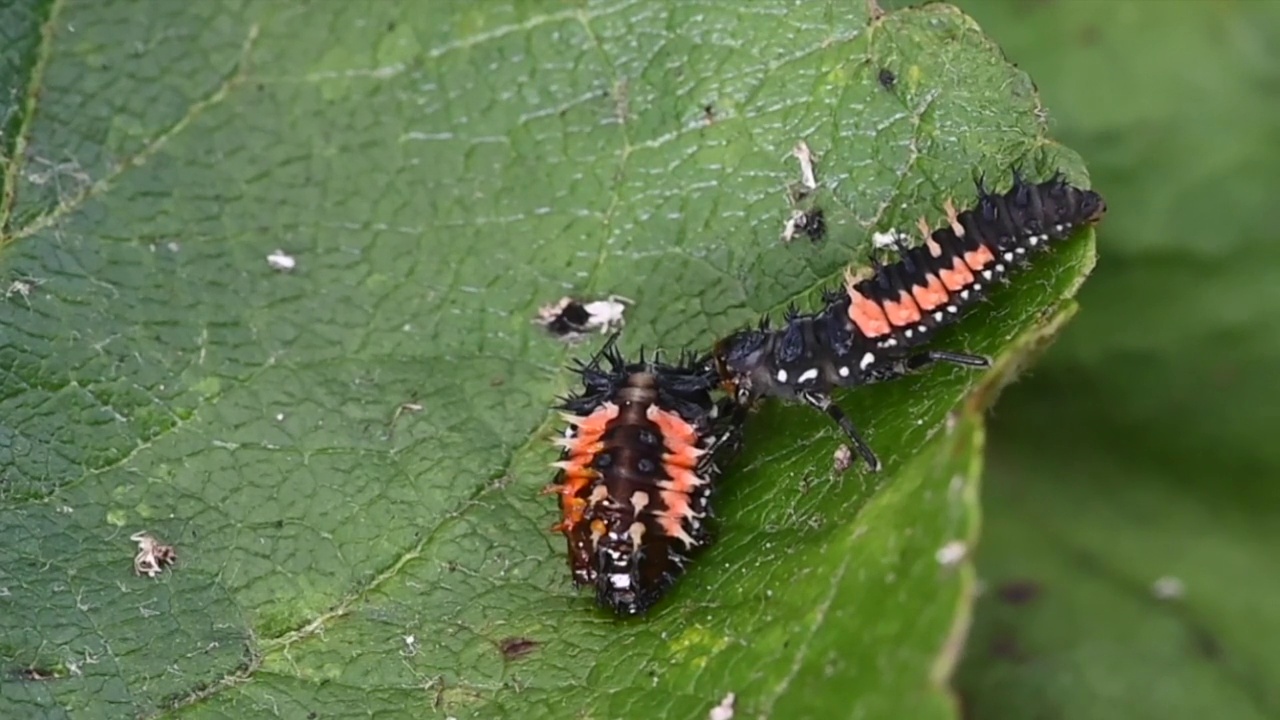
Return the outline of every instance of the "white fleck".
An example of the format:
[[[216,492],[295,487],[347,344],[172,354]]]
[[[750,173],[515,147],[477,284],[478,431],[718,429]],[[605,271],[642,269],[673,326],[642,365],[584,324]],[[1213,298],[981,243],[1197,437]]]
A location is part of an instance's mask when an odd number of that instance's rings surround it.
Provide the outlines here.
[[[610,295],[607,299],[587,303],[583,306],[589,316],[588,327],[599,327],[601,334],[608,334],[616,327],[620,328],[625,325],[624,316],[627,305],[634,303],[630,300],[618,295]]]
[[[283,250],[278,249],[267,256],[267,262],[272,269],[283,271],[290,271],[295,269],[297,262],[295,257],[284,252]]]
[[[176,253],[180,251],[180,244],[176,242],[172,241],[168,242],[166,246],[169,251]]]
[[[848,377],[850,373],[850,369],[846,366],[842,366],[838,369],[838,373],[840,377]]]
[[[1155,598],[1159,600],[1165,601],[1181,599],[1185,594],[1185,586],[1182,580],[1173,576],[1164,576],[1157,579],[1152,586],[1152,593]]]
[[[814,170],[814,157],[808,145],[804,140],[799,140],[791,153],[798,159],[801,168],[802,184],[808,189],[813,190],[818,187]]]
[[[145,531],[141,531],[130,536],[130,540],[138,544],[138,551],[134,559],[134,569],[136,574],[154,578],[170,565],[176,561],[176,552],[172,546],[162,544],[156,538]]]
[[[959,311],[958,310],[957,306],[953,305],[948,305],[946,308],[947,312],[951,313],[955,313]]]
[[[631,584],[630,576],[626,574],[616,573],[609,576],[610,584],[616,589],[628,589]]]
[[[282,422],[285,418],[285,414],[281,412],[276,414],[275,418],[277,422]]]
[[[959,294],[962,300],[968,300],[970,295],[969,289],[963,289]]]
[[[997,263],[995,266],[995,271],[998,273],[1003,273],[1007,267],[1002,263]]]
[[[966,557],[968,549],[967,545],[964,541],[958,540],[954,540],[944,545],[936,552],[935,557],[938,563],[944,566],[950,567],[956,565]]]
[[[776,375],[777,381],[782,383],[786,383],[788,379],[788,375],[785,369],[779,369]]]
[[[983,289],[983,285],[980,283],[974,283],[973,288],[973,290],[977,291],[981,291]]]
[[[875,361],[875,355],[870,352],[866,352],[860,360],[859,367],[862,370],[864,370]]]
[[[945,317],[945,313],[942,311],[936,311],[933,315],[935,322],[942,322]]]
[[[1012,261],[1014,258],[1014,253],[1011,251],[1007,251],[1003,254],[1005,261]]]
[[[56,512],[63,514],[70,514],[74,512],[74,510],[71,506],[65,505],[61,505],[56,508]]]
[[[835,450],[833,456],[833,467],[836,472],[843,472],[851,466],[852,462],[852,451],[847,445],[841,444]]]
[[[904,336],[908,339],[910,339],[914,336],[914,332],[913,329],[906,329],[904,332]]]
[[[784,243],[790,242],[795,236],[799,228],[806,217],[806,213],[803,210],[795,209],[790,216],[784,225],[783,231],[779,239]]]
[[[815,368],[808,369],[800,375],[798,379],[798,383],[805,383],[817,378],[819,374],[819,370]]]
[[[1026,249],[1022,247],[1016,247],[1015,252],[1019,255],[1025,255],[1026,251]]]
[[[872,241],[873,247],[878,249],[896,246],[898,242],[905,240],[907,236],[903,233],[896,229],[891,229],[886,232],[875,232],[872,236]]]
[[[735,713],[734,707],[736,698],[734,693],[729,692],[724,697],[720,703],[709,711],[708,720],[733,720]]]
[[[990,269],[982,270],[982,275],[984,279],[990,280],[992,277],[992,273]],[[975,289],[979,289],[981,287],[975,284]]]
[[[416,655],[419,649],[419,647],[415,635],[410,634],[402,637],[405,647],[405,648],[401,650],[401,655],[408,657]]]

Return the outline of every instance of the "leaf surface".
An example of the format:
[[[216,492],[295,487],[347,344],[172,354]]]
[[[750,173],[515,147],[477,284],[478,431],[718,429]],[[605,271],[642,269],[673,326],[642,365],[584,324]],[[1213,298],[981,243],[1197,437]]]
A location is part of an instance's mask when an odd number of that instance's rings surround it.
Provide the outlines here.
[[[1033,87],[961,13],[941,4],[870,20],[861,4],[763,3],[746,8],[669,3],[352,5],[239,2],[114,4],[33,0],[9,6],[15,43],[6,52],[3,266],[13,284],[0,309],[3,474],[0,478],[0,715],[67,717],[423,717],[702,717],[730,691],[744,717],[953,717],[943,685],[968,615],[967,570],[940,567],[935,555],[947,542],[975,540],[980,402],[942,433],[948,413],[982,377],[947,368],[844,398],[887,464],[884,475],[831,472],[837,436],[811,411],[769,405],[750,423],[747,453],[728,471],[718,500],[720,540],[649,618],[625,623],[603,615],[571,588],[550,500],[537,493],[550,476],[552,404],[573,379],[561,366],[573,353],[529,322],[539,306],[567,294],[632,297],[623,347],[698,347],[795,299],[809,306],[849,261],[866,257],[871,232],[939,216],[943,199],[972,202],[975,173],[1003,178],[1016,160],[1041,177],[1057,167],[1083,182],[1079,157],[1046,139]],[[1092,266],[1092,235],[1070,242],[937,342],[951,349],[997,354],[1010,369],[1070,311],[1055,311]],[[818,202],[831,228],[822,244],[780,244],[788,186],[800,177],[789,151],[803,137],[820,156]],[[179,565],[156,580],[131,575],[132,534],[143,529],[178,547]],[[266,258],[278,250],[297,261],[292,271],[273,270]]]
[[[1274,511],[1280,501],[1280,446],[1274,441],[1280,388],[1274,377],[1280,354],[1273,198],[1279,162],[1280,100],[1274,91],[1280,59],[1280,8],[1268,3],[1175,3],[1154,14],[1143,3],[1047,4],[977,2],[965,4],[1039,82],[1062,137],[1089,157],[1093,180],[1113,208],[1099,237],[1101,261],[1081,296],[1082,313],[1031,379],[1009,394],[992,425],[980,571],[989,590],[979,603],[970,651],[958,680],[975,718],[1046,717],[1074,720],[1280,717],[1280,654],[1273,640],[1280,632],[1274,550],[1280,542]]]

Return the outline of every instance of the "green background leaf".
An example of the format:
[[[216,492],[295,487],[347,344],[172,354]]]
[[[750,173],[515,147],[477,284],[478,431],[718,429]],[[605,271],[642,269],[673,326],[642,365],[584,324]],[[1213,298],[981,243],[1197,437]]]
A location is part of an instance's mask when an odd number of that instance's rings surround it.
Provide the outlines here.
[[[749,426],[749,450],[729,473],[718,501],[720,541],[648,619],[624,623],[603,615],[569,585],[561,539],[547,534],[555,505],[536,491],[550,478],[553,397],[568,390],[567,349],[529,322],[538,306],[568,293],[633,297],[624,346],[695,347],[798,298],[810,306],[850,259],[866,257],[870,232],[937,217],[944,198],[972,201],[974,172],[1000,178],[1019,159],[1041,176],[1058,167],[1084,181],[1081,159],[1047,139],[1034,87],[967,18],[945,5],[895,13],[871,24],[861,4],[526,3],[332,4],[140,2],[135,5],[33,0],[5,7],[3,267],[11,290],[0,307],[0,453],[0,716],[339,717],[701,717],[731,691],[745,717],[954,717],[943,683],[968,619],[972,572],[939,567],[934,555],[946,542],[975,540],[981,406],[1007,377],[944,369],[846,396],[888,469],[881,477],[830,471],[838,439],[823,417],[770,404]],[[1065,303],[1093,263],[1092,235],[1071,242],[938,341],[940,347],[1001,355],[1003,369],[1021,365],[1074,309]],[[830,237],[818,245],[778,243],[797,166],[787,152],[802,137],[817,151]],[[180,565],[157,581],[131,576],[129,534],[145,529],[178,546]],[[265,257],[278,248],[298,258],[293,272],[272,271]],[[978,399],[944,432],[950,410],[982,381]],[[891,90],[876,82],[883,67],[899,78]],[[522,658],[503,655],[512,643],[532,648]]]
[[[1082,312],[1033,376],[1010,392],[993,420],[979,569],[986,585],[959,683],[973,717],[1086,719],[1269,718],[1280,716],[1280,655],[1272,641],[1280,632],[1274,553],[1280,538],[1274,515],[1280,496],[1280,448],[1272,437],[1280,419],[1280,357],[1273,196],[1280,179],[1280,7],[1273,3],[1035,3],[972,1],[963,4],[1042,89],[1054,133],[1088,158],[1093,183],[1109,200],[1111,211],[1099,237],[1099,268],[1081,293]],[[1152,592],[1160,578],[1177,578],[1186,590],[1180,601],[1160,602]]]

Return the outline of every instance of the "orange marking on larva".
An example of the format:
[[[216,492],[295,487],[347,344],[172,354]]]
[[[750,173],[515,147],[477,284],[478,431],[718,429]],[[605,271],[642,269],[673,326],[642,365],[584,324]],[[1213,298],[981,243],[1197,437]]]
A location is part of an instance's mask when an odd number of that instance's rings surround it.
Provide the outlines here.
[[[679,493],[690,493],[698,486],[707,483],[690,469],[667,464],[664,468],[671,480],[660,485],[663,489]]]
[[[589,462],[604,449],[604,443],[598,440],[591,442],[576,442],[570,445],[566,448],[569,458],[574,461],[585,464]]]
[[[849,318],[858,328],[863,335],[869,338],[881,336],[891,332],[890,324],[881,307],[856,289],[856,285],[865,278],[866,273],[860,271],[856,272],[850,267],[846,267],[844,275],[845,288],[851,302],[848,311]]]
[[[958,214],[951,199],[949,198],[944,201],[944,210],[949,224],[954,234],[959,238],[963,238],[965,234],[965,230],[958,218]]]
[[[583,520],[587,504],[586,500],[568,495],[562,497],[562,510],[563,522],[569,532],[579,523]]]
[[[658,427],[664,439],[665,444],[669,445],[673,442],[689,445],[697,441],[697,435],[694,428],[677,414],[662,410],[656,405],[650,405],[646,412],[646,417]]]
[[[941,245],[930,236],[926,236],[925,244],[931,256],[935,258],[941,257],[943,254],[943,249]]]
[[[955,292],[962,290],[974,281],[972,273],[968,267],[960,257],[954,257],[952,268],[939,270],[938,274],[942,282],[946,289]]]
[[[928,312],[947,303],[949,299],[949,295],[938,277],[931,273],[926,275],[927,282],[925,286],[913,286],[912,295],[922,311]]]
[[[607,528],[603,520],[597,518],[597,519],[592,520],[589,527],[593,535],[597,538],[606,534]]]
[[[896,302],[890,301],[884,302],[884,314],[894,326],[903,327],[921,321],[921,313],[920,309],[907,291],[902,290]]]
[[[966,264],[975,271],[981,270],[989,264],[996,260],[988,248],[984,245],[979,245],[977,250],[966,252],[963,257]]]
[[[664,464],[687,468],[693,468],[697,466],[699,460],[699,456],[702,452],[691,446],[683,446],[679,452],[664,453],[663,460]]]
[[[617,418],[619,413],[619,407],[611,402],[607,402],[584,418],[582,418],[575,423],[578,427],[578,437],[593,435],[598,438],[607,428],[610,422]]]

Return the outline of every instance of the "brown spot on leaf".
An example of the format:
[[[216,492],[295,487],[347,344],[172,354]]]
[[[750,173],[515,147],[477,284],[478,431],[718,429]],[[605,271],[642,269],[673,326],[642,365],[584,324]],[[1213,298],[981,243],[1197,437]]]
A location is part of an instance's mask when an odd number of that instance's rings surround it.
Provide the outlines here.
[[[532,653],[541,644],[537,641],[532,639],[521,637],[509,637],[500,641],[499,647],[505,659],[510,660],[515,660],[520,659]]]
[[[1001,584],[997,589],[997,595],[1004,602],[1016,606],[1028,604],[1036,600],[1043,589],[1040,584],[1031,580],[1015,580]]]

